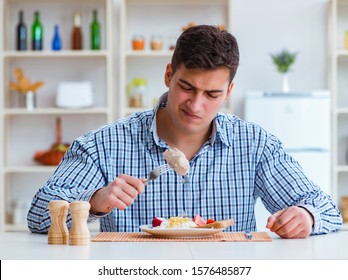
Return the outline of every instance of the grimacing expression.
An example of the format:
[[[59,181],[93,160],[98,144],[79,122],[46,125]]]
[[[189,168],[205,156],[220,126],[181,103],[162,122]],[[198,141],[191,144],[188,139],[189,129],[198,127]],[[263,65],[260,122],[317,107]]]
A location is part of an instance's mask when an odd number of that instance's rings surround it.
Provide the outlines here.
[[[172,76],[171,65],[168,63],[165,76],[165,83],[169,89],[168,102],[168,108],[171,119],[176,127],[186,133],[196,133],[209,129],[212,121],[215,117],[217,113],[227,101],[230,95],[234,83],[229,83],[229,72],[227,68],[219,68],[215,70],[191,69],[187,69],[182,64]]]

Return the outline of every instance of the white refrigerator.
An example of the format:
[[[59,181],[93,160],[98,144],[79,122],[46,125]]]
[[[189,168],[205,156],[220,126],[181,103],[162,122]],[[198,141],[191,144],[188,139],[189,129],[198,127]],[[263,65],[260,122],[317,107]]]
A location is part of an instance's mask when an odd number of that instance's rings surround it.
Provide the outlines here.
[[[247,92],[245,102],[245,120],[259,124],[263,128],[277,137],[283,144],[284,149],[296,159],[300,164],[309,178],[321,187],[324,192],[331,194],[330,143],[331,128],[330,123],[330,92],[325,90],[320,91],[292,92],[285,93],[281,92],[273,92],[253,91]],[[259,199],[256,204],[255,212],[256,216],[258,230],[265,230],[266,221],[270,215],[264,207]]]

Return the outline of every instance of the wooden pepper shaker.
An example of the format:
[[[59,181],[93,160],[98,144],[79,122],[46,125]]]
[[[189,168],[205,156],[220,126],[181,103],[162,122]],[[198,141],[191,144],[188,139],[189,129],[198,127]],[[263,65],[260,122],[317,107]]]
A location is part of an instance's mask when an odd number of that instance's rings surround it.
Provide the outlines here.
[[[69,232],[66,223],[66,219],[68,211],[69,205],[70,204],[66,201],[62,200],[57,200],[53,201],[50,201],[48,205],[48,206],[50,213],[51,220],[51,224],[50,228],[48,232],[48,244],[68,244],[69,236]]]
[[[70,231],[69,237],[70,241],[69,244],[72,245],[89,245],[90,243],[90,233],[87,224],[88,215],[89,215],[90,206],[89,202],[83,201],[75,201],[70,203],[70,212],[72,220],[72,225]]]

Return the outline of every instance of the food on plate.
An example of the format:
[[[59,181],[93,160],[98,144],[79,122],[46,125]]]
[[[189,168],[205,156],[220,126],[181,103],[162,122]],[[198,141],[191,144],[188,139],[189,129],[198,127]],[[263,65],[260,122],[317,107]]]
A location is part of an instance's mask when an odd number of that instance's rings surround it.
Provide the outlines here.
[[[168,163],[179,175],[183,176],[187,174],[189,170],[189,163],[185,156],[185,154],[175,147],[174,149],[170,149],[166,150],[163,154],[164,158]]]
[[[174,228],[187,229],[199,227],[203,227],[215,223],[215,220],[214,220],[210,218],[206,221],[199,215],[194,215],[196,216],[192,219],[188,217],[171,217],[168,219],[160,217],[154,217],[152,221],[152,226],[153,228],[164,229],[169,228],[173,229]]]
[[[194,216],[193,220],[197,225],[198,226],[205,225],[206,223],[206,221],[199,215],[195,215],[195,218]]]

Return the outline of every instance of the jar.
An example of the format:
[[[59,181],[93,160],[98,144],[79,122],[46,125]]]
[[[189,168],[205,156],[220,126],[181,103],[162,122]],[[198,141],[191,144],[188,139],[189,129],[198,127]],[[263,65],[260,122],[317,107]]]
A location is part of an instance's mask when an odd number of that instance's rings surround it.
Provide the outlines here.
[[[347,51],[348,49],[348,29],[346,30],[345,31],[344,42],[344,46]]]
[[[146,92],[147,88],[147,82],[145,79],[139,78],[134,78],[128,85],[127,92],[129,96],[129,107],[143,107],[143,97]]]
[[[13,203],[12,223],[17,225],[21,225],[26,223],[27,218],[27,214],[29,210],[31,202],[32,201],[20,200],[15,200]]]
[[[175,50],[177,38],[176,36],[170,36],[169,39],[169,50],[173,51],[174,50]]]
[[[133,50],[144,50],[145,46],[145,40],[143,36],[141,35],[135,35],[133,38],[132,42],[132,46]]]
[[[155,36],[152,36],[151,41],[151,49],[154,50],[162,50],[163,46],[163,41],[161,37],[162,36],[157,35],[153,35]]]

